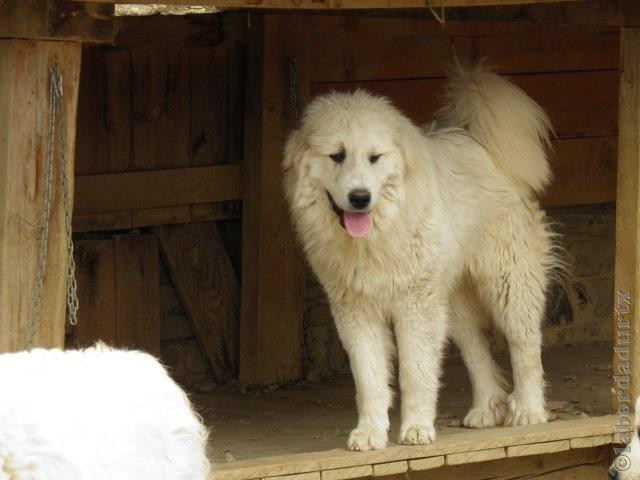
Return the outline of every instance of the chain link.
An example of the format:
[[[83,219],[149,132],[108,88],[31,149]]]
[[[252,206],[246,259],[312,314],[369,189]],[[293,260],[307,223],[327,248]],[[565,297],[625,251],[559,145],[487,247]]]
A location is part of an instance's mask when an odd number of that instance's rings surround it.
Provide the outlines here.
[[[63,79],[58,65],[54,64],[49,68],[50,77],[47,144],[43,194],[44,200],[42,226],[38,241],[38,258],[35,291],[34,312],[28,327],[27,346],[32,349],[39,325],[47,263],[53,185],[55,146],[57,141],[59,152],[59,169],[62,187],[63,201],[64,228],[66,237],[67,269],[67,319],[73,325],[77,324],[77,316],[78,304],[74,252],[72,234],[72,220],[70,190],[68,171],[68,160],[65,117],[63,111]]]

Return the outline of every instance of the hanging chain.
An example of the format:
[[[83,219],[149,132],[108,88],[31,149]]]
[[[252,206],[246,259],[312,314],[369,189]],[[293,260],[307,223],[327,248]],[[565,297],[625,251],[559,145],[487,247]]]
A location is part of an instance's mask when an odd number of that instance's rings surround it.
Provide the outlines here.
[[[38,241],[38,258],[35,290],[34,313],[28,328],[27,344],[29,348],[33,347],[34,340],[37,333],[40,321],[40,313],[43,295],[45,274],[46,275],[53,186],[55,147],[57,141],[59,152],[59,168],[62,186],[63,200],[64,227],[67,243],[66,247],[67,259],[67,319],[74,326],[77,322],[77,312],[78,308],[77,287],[75,276],[75,263],[72,236],[72,223],[70,189],[68,173],[68,161],[65,117],[63,113],[63,80],[58,65],[54,64],[49,69],[50,79],[46,160],[44,180],[44,201],[42,227]]]

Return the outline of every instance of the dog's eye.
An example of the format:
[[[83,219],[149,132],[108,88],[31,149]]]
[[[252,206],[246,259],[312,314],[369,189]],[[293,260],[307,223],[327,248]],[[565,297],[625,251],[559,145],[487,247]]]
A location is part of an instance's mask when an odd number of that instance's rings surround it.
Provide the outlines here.
[[[330,157],[335,163],[339,164],[343,162],[345,158],[345,154],[344,151],[339,152],[334,154],[331,154]]]
[[[374,164],[375,163],[378,161],[381,156],[381,154],[371,154],[369,158],[370,163]]]

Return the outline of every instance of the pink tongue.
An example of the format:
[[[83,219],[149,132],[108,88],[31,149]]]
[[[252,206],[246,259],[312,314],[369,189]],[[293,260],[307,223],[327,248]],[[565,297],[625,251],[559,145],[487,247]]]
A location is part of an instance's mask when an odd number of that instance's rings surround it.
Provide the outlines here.
[[[350,212],[344,211],[343,215],[345,227],[349,234],[354,238],[362,238],[367,236],[370,227],[369,218],[369,212]]]

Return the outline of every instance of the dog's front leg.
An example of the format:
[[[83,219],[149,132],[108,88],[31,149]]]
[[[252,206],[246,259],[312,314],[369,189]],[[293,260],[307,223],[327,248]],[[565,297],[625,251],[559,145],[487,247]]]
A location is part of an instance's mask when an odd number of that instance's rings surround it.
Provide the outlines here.
[[[393,398],[389,384],[390,376],[390,362],[394,349],[392,334],[390,327],[378,309],[365,301],[361,300],[356,302],[343,302],[332,307],[340,337],[349,357],[356,388],[356,398],[359,416],[357,427],[352,431],[348,440],[348,449],[353,450],[383,449],[387,443],[389,423],[388,412]]]
[[[429,444],[435,440],[436,432],[434,424],[436,415],[442,353],[445,344],[448,316],[447,302],[426,287],[409,291],[399,302],[395,318],[395,331],[398,348],[402,422],[398,441],[403,444],[412,445]]]

